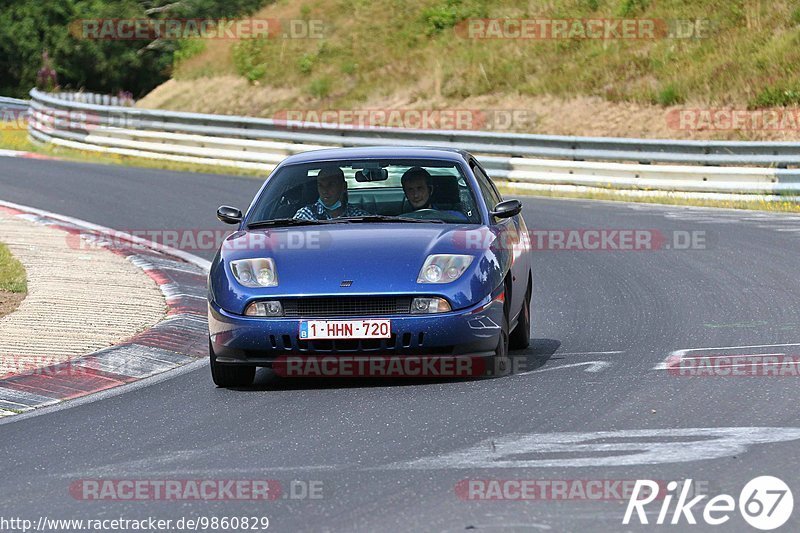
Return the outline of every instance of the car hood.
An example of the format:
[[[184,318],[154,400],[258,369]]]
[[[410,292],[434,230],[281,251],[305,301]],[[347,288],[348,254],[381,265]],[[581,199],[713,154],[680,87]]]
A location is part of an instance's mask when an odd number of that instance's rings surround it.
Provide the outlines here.
[[[236,232],[224,241],[220,256],[220,265],[243,258],[272,257],[275,262],[279,286],[270,288],[244,288],[233,279],[229,268],[224,268],[230,292],[235,293],[238,308],[250,299],[269,296],[338,295],[410,294],[443,294],[460,306],[477,301],[487,294],[485,285],[494,271],[500,268],[496,261],[486,260],[487,255],[495,257],[487,248],[485,239],[469,238],[477,233],[484,236],[489,228],[473,225],[380,223],[345,224],[259,229]],[[476,259],[464,275],[455,282],[444,284],[420,284],[415,281],[428,254],[448,253],[474,255]]]

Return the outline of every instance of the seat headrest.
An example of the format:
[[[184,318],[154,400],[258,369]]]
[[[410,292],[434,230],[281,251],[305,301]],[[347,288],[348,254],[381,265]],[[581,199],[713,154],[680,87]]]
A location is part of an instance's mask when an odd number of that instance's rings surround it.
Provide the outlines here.
[[[458,178],[455,176],[432,176],[433,192],[430,200],[434,204],[460,204],[460,193],[458,185]]]

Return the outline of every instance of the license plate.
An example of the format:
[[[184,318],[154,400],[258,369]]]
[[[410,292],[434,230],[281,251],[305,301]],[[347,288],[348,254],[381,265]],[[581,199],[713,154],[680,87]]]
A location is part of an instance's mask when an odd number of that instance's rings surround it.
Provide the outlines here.
[[[391,338],[390,320],[351,320],[341,321],[321,320],[301,321],[299,334],[301,339],[358,339],[381,338]]]

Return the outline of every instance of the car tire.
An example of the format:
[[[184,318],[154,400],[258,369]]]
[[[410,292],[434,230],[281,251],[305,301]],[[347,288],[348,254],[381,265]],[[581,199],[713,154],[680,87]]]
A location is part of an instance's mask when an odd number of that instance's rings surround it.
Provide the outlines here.
[[[529,283],[526,293],[523,305],[517,325],[510,335],[509,345],[511,349],[524,349],[529,347],[530,343],[530,332],[531,320],[530,309],[532,293],[531,287]]]
[[[507,312],[504,312],[500,326],[500,333],[494,355],[491,359],[492,368],[490,370],[490,375],[497,376],[503,376],[511,373],[511,362],[508,356],[509,346],[508,319]]]
[[[227,388],[228,387],[242,387],[252,385],[255,376],[256,366],[222,364],[215,361],[217,360],[209,338],[209,349],[211,373],[213,382],[219,387]]]

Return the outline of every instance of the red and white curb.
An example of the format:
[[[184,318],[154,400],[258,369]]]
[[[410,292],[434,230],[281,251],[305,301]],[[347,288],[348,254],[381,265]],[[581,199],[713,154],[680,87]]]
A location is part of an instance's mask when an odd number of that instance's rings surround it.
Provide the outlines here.
[[[92,238],[91,246],[103,246],[113,252],[124,256],[150,276],[158,285],[165,297],[168,308],[167,317],[151,328],[117,345],[75,358],[70,361],[0,378],[0,417],[16,414],[80,397],[129,383],[167,371],[198,360],[208,355],[207,332],[206,274],[210,262],[190,254],[84,221],[12,203],[0,201],[0,209],[33,222],[62,230],[78,239]]]

